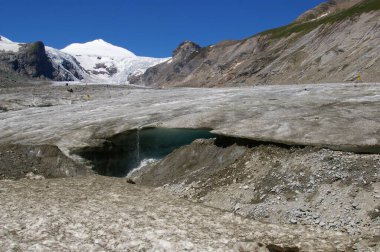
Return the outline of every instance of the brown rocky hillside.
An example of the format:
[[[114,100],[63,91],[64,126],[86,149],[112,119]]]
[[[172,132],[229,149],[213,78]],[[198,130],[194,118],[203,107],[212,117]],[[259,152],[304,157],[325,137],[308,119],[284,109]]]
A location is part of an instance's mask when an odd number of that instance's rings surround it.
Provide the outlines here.
[[[231,41],[226,41],[203,48],[192,42],[186,41],[173,51],[173,59],[148,69],[143,75],[130,77],[131,83],[151,86],[170,87],[174,86],[213,87],[250,85],[271,84],[306,83],[345,82],[359,81],[368,82],[378,82],[380,78],[380,0],[336,0],[324,3],[303,14],[292,23],[286,26],[264,32],[243,40]]]

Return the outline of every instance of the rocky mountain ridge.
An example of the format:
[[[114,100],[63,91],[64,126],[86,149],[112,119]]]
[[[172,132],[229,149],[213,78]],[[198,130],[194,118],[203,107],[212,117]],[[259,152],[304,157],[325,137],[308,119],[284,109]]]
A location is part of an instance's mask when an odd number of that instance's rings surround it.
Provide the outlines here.
[[[330,0],[328,1],[323,3],[307,11],[298,17],[295,21],[296,22],[302,22],[313,21],[317,19],[319,19],[337,12],[340,11],[350,8],[357,4],[361,2],[363,2],[363,0]]]
[[[348,82],[357,80],[367,82],[375,82],[380,80],[380,52],[379,48],[380,40],[380,2],[373,0],[338,0],[325,3],[303,14],[294,22],[286,26],[266,31],[246,39],[238,41],[224,41],[217,44],[202,48],[191,42],[198,49],[193,51],[190,55],[173,54],[173,59],[148,69],[144,74],[133,79],[132,83],[150,86],[170,87],[177,86],[206,87],[236,86],[266,84],[314,83],[335,82]],[[181,44],[174,52],[178,51],[182,46]]]

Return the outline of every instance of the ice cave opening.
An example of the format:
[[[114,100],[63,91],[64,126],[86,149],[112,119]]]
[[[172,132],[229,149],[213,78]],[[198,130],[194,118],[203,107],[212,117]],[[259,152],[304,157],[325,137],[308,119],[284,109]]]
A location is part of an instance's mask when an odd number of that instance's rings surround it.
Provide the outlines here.
[[[171,128],[142,128],[118,134],[106,140],[101,147],[86,147],[75,151],[74,153],[82,157],[90,162],[94,170],[100,175],[118,177],[125,177],[131,171],[147,164],[150,162],[161,159],[176,149],[182,146],[187,145],[197,139],[207,139],[218,137],[207,129],[193,129]]]

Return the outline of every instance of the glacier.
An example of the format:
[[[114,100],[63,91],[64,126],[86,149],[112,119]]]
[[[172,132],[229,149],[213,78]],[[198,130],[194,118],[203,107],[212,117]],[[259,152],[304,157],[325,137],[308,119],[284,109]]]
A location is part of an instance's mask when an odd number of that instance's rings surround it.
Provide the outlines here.
[[[128,77],[132,75],[144,74],[145,70],[155,65],[169,60],[171,58],[154,58],[137,56],[133,53],[124,48],[113,45],[101,39],[97,39],[83,44],[79,43],[74,43],[62,49],[61,52],[69,54],[76,58],[82,67],[86,70],[89,75],[84,81],[99,83],[115,84],[128,83]]]

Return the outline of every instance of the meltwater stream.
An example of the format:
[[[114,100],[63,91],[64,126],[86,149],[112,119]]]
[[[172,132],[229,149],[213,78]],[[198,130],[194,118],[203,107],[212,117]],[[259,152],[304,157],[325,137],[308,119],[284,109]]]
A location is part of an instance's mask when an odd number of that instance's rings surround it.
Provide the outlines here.
[[[143,128],[119,134],[110,138],[100,147],[88,147],[75,151],[75,153],[90,161],[95,171],[101,175],[119,177],[124,177],[132,170],[154,161],[161,159],[177,148],[188,144],[197,139],[204,139],[215,138],[216,135],[205,129],[179,129],[157,128]]]

